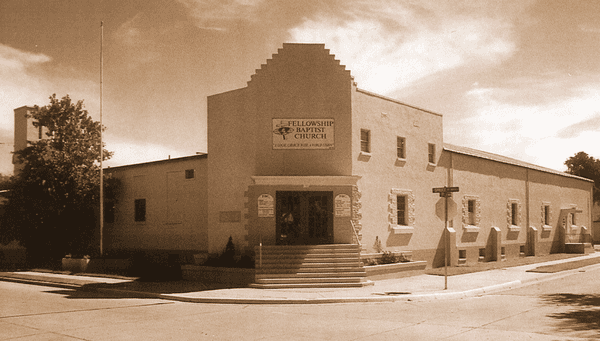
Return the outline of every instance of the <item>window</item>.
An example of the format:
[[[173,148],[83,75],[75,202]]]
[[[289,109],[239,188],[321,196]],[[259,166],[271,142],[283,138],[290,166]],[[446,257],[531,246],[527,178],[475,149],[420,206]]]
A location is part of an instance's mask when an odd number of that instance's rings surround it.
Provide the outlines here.
[[[412,190],[402,189],[391,189],[388,199],[388,216],[389,228],[393,233],[398,234],[413,233],[415,226],[415,196]]]
[[[475,206],[475,200],[468,200],[468,213],[469,219],[468,217],[469,223],[469,225],[476,225]]]
[[[436,145],[434,144],[428,144],[428,162],[432,164],[435,164],[436,154]]]
[[[195,176],[194,169],[189,169],[185,170],[185,179],[193,179]]]
[[[462,199],[462,222],[463,228],[467,232],[479,232],[479,228],[481,219],[481,202],[479,196],[473,195],[465,195]]]
[[[510,232],[516,232],[520,231],[520,225],[522,221],[521,216],[521,202],[517,199],[509,199],[507,205],[507,224]]]
[[[115,221],[115,203],[112,201],[105,201],[104,208],[104,222],[109,223],[114,223]]]
[[[361,129],[361,152],[368,153],[372,152],[371,151],[370,146],[370,131],[365,129]]]
[[[407,199],[406,201],[406,196],[400,195],[401,196],[397,196],[397,225],[407,226],[406,211],[406,205]]]
[[[550,219],[550,206],[548,205],[544,205],[543,208],[543,225],[549,225],[551,224]]]
[[[406,159],[406,139],[403,137],[397,137],[397,158],[400,159]]]
[[[136,222],[145,222],[146,220],[146,199],[135,199],[135,215],[134,217]]]

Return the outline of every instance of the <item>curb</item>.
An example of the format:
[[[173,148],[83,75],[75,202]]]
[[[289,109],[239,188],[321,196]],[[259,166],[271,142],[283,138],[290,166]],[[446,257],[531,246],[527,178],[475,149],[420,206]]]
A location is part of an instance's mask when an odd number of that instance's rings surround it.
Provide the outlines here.
[[[152,298],[191,303],[230,304],[316,304],[349,303],[362,303],[424,301],[458,299],[478,296],[513,289],[524,286],[536,284],[569,276],[575,273],[597,268],[600,268],[600,263],[579,268],[567,270],[541,277],[535,277],[523,280],[517,280],[464,291],[450,292],[440,292],[421,294],[406,294],[398,295],[379,293],[380,296],[318,298],[264,298],[188,297],[175,294],[164,294],[130,290],[90,287],[86,287],[86,283],[73,284],[63,282],[0,276],[0,280],[25,284],[30,284],[94,292],[127,295],[148,298]]]

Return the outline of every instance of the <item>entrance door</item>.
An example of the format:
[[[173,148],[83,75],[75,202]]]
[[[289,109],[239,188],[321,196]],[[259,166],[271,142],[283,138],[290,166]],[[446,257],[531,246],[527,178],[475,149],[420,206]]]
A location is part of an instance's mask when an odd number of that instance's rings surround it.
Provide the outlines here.
[[[320,244],[327,244],[333,242],[333,192],[278,191],[276,194],[276,206],[277,214],[276,222],[277,244],[283,244],[305,245]]]

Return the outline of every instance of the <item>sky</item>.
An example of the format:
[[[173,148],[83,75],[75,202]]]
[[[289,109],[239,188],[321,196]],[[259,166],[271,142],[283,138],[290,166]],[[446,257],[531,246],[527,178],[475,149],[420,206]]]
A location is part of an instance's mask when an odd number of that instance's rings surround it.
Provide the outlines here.
[[[48,105],[51,94],[82,101],[93,119],[100,120],[100,103],[107,147],[115,155],[104,166],[115,166],[190,155],[206,151],[206,99],[209,95],[245,87],[252,74],[285,43],[322,43],[350,70],[360,88],[444,115],[444,142],[491,152],[557,170],[566,170],[563,161],[581,151],[600,159],[600,20],[600,1],[576,0],[457,1],[449,0],[302,0],[1,0],[0,5],[0,174],[12,173],[13,109],[23,106]],[[101,54],[103,62],[102,102],[100,98]]]

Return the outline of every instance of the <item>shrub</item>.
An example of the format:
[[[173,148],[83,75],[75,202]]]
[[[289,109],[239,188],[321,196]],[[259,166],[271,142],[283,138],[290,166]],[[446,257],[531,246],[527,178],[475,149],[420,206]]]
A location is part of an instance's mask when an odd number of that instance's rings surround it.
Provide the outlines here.
[[[384,251],[379,261],[379,264],[390,264],[399,262],[398,256],[397,258],[392,251]]]

